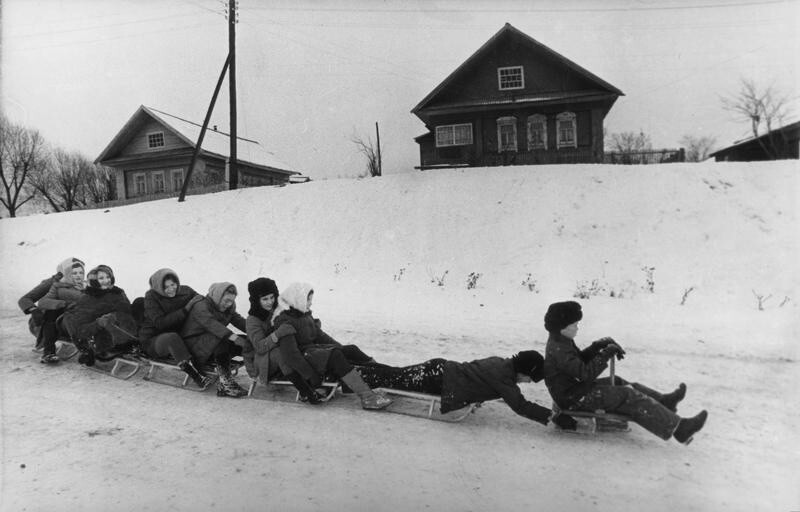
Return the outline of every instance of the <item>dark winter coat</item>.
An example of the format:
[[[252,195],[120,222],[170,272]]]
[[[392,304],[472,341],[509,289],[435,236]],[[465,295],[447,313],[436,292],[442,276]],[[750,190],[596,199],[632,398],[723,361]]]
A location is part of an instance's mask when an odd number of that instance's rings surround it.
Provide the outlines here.
[[[470,404],[490,400],[501,399],[515,412],[524,417],[546,424],[549,416],[550,410],[527,400],[522,393],[517,383],[517,375],[511,358],[490,357],[483,359],[460,363],[453,361],[445,362],[442,384],[441,412],[445,413],[462,408]]]
[[[166,332],[180,332],[188,316],[187,305],[192,298],[199,294],[189,286],[179,285],[175,297],[169,297],[164,293],[163,286],[164,277],[168,275],[175,276],[177,283],[177,275],[168,269],[161,269],[150,278],[151,289],[147,291],[144,297],[144,319],[139,334],[143,345],[159,334]]]
[[[282,351],[285,365],[298,373],[306,380],[312,382],[318,381],[325,375],[331,350],[335,348],[342,348],[341,344],[323,331],[310,311],[302,312],[291,307],[279,314],[274,320],[274,325],[276,330],[284,326],[291,326],[291,330],[282,330],[279,339],[279,343],[284,343],[284,338],[289,338],[288,345],[296,344],[297,351]]]
[[[272,379],[283,376],[291,372],[291,368],[285,364],[281,352],[278,348],[278,340],[282,337],[295,334],[294,328],[288,323],[283,323],[277,330],[273,327],[269,318],[261,319],[251,313],[246,320],[246,330],[249,346],[243,348],[243,356],[248,374],[251,378],[259,378],[264,384]]]
[[[76,288],[76,286],[70,282],[64,281],[62,277],[62,281],[54,282],[45,296],[38,301],[38,308],[45,310],[56,310],[69,308],[78,302],[83,295],[83,288]]]
[[[18,301],[18,305],[22,312],[29,315],[37,306],[36,302],[45,297],[54,283],[59,281],[64,276],[59,272],[54,275],[41,281],[38,285],[21,297]],[[41,315],[32,315],[29,319],[29,328],[32,334],[36,336],[41,326]]]
[[[559,333],[550,333],[546,348],[544,368],[545,382],[551,396],[561,409],[570,409],[589,392],[597,378],[608,366],[608,357],[601,354],[598,346],[594,344],[581,351],[573,340]]]
[[[235,304],[225,311],[220,310],[219,304],[226,290],[234,285],[224,282],[214,284],[210,287],[208,295],[194,305],[188,315],[179,333],[198,364],[204,364],[211,356],[219,343],[230,337],[234,333],[227,326],[231,324],[241,331],[246,331],[246,320],[236,312]]]
[[[88,339],[96,336],[104,329],[96,322],[100,317],[110,313],[114,314],[114,322],[124,333],[112,332],[107,333],[114,339],[127,338],[131,336],[120,336],[125,333],[135,336],[137,331],[137,326],[131,311],[131,304],[124,291],[116,285],[107,290],[93,287],[88,287],[74,306],[68,309],[63,315],[63,323],[67,330],[74,339]]]

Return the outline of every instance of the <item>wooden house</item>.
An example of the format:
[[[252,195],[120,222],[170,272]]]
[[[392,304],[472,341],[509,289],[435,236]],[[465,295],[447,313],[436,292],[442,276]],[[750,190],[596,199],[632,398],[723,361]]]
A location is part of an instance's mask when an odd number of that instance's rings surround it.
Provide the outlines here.
[[[110,167],[115,171],[117,196],[122,200],[141,199],[154,199],[177,195],[181,190],[202,125],[181,118],[143,105],[137,110],[97,158],[94,162]],[[299,174],[266,150],[257,141],[237,137],[237,165],[239,185],[243,187],[287,184],[292,176]],[[209,126],[206,133],[192,174],[189,191],[225,190],[227,162],[230,148],[230,135]]]
[[[716,161],[757,161],[800,158],[800,121],[771,131],[759,137],[744,140],[710,154],[709,157],[714,157]]]
[[[467,166],[522,165],[560,163],[591,163],[603,161],[603,121],[616,99],[624,94],[618,89],[507,23],[492,37],[410,111],[421,119],[429,131],[415,139],[420,149],[420,168]]]

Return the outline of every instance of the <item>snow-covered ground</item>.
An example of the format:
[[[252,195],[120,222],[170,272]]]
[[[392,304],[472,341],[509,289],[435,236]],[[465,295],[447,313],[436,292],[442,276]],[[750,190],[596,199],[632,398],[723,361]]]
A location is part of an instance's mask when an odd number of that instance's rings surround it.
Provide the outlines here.
[[[122,510],[346,510],[351,511],[618,510],[800,510],[800,400],[797,396],[800,315],[798,209],[800,170],[796,161],[743,164],[676,164],[638,167],[589,165],[447,170],[244,190],[98,210],[0,220],[4,282],[0,290],[0,403],[2,443],[0,511]],[[361,410],[348,396],[321,407],[251,399],[235,400],[184,391],[134,378],[125,382],[84,369],[72,360],[55,367],[41,366],[15,301],[68,256],[79,256],[90,266],[107,263],[131,298],[145,293],[149,275],[162,266],[176,269],[184,282],[203,292],[215,281],[231,281],[240,288],[239,310],[247,312],[246,284],[257,276],[270,276],[281,286],[298,279],[315,285],[314,310],[326,331],[343,342],[355,343],[385,363],[403,365],[435,357],[463,360],[544,348],[543,315],[548,303],[587,293],[578,345],[608,334],[618,340],[629,353],[617,373],[668,391],[683,380],[690,390],[679,411],[689,415],[708,408],[711,419],[689,447],[662,441],[634,425],[630,433],[585,437],[563,434],[517,416],[500,402],[489,403],[458,425]],[[550,405],[544,385],[526,384],[522,389],[533,400]]]

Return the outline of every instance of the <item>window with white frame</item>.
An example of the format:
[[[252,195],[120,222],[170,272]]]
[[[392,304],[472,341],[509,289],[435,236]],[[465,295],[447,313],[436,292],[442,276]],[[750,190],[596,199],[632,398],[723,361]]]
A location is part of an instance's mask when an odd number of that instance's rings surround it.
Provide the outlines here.
[[[155,132],[147,134],[148,144],[148,148],[155,148],[164,147],[165,143],[164,142],[164,132]]]
[[[576,130],[576,115],[572,112],[564,112],[557,115],[556,121],[557,143],[557,148],[570,147],[577,147]]]
[[[498,145],[498,151],[503,152],[517,152],[517,134],[516,117],[510,116],[504,117],[498,118],[497,123]]]
[[[153,181],[153,193],[158,193],[165,192],[166,188],[164,171],[156,171],[152,173]]]
[[[180,191],[183,186],[184,176],[183,169],[171,169],[171,174],[172,190],[176,191]]]
[[[510,67],[502,67],[497,69],[499,90],[505,90],[524,89],[524,81],[523,66],[512,66]]]
[[[547,149],[547,133],[546,116],[541,114],[535,114],[528,117],[527,124],[527,130],[528,150],[541,149]]]
[[[135,195],[138,196],[145,195],[147,192],[146,179],[146,175],[143,173],[137,173],[133,175],[133,187]]]
[[[472,130],[472,123],[466,123],[464,124],[443,125],[436,127],[436,147],[458,146],[463,145],[470,145],[473,143]]]

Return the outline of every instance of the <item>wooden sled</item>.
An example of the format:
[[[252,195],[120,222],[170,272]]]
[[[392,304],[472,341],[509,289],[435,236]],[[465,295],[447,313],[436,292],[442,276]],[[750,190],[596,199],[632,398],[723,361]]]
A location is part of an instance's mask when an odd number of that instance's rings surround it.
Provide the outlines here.
[[[284,380],[270,380],[266,386],[257,379],[252,379],[247,394],[249,398],[274,400],[278,397],[273,396],[266,398],[255,393],[256,388],[260,385],[266,387],[273,386],[279,388],[289,388],[295,391],[295,401],[301,401],[299,392],[290,381]],[[325,392],[321,401],[326,402],[330,401],[334,396],[337,390],[341,385],[337,382],[325,381],[317,389],[324,389]]]
[[[481,404],[470,404],[466,407],[453,411],[444,414],[440,412],[441,400],[440,396],[394,389],[388,388],[375,388],[374,391],[390,395],[394,399],[393,403],[383,410],[394,413],[425,418],[437,421],[449,422],[453,423],[462,421],[470,414],[475,412],[476,408]]]
[[[192,391],[202,392],[209,388],[217,379],[217,375],[213,371],[209,373],[207,368],[203,369],[203,374],[210,378],[208,385],[202,388],[197,385],[175,362],[169,361],[156,360],[148,358],[144,358],[144,363],[148,365],[147,372],[144,376],[143,380],[154,382]]]
[[[72,342],[65,340],[59,340],[56,345],[56,354],[62,361],[67,360],[73,357],[79,353],[78,349]]]
[[[621,414],[609,413],[601,409],[594,411],[562,410],[557,404],[553,403],[552,408],[553,413],[552,418],[555,418],[561,414],[565,414],[575,418],[578,423],[577,429],[573,431],[558,429],[564,432],[588,434],[598,432],[627,432],[631,430],[628,424],[630,418]],[[615,375],[615,370],[614,357],[610,361],[610,374],[611,384],[614,385]]]
[[[106,358],[101,354],[95,356],[94,365],[85,367],[95,371],[107,374],[119,379],[126,380],[134,376],[144,364],[135,356],[130,354],[121,354]]]

